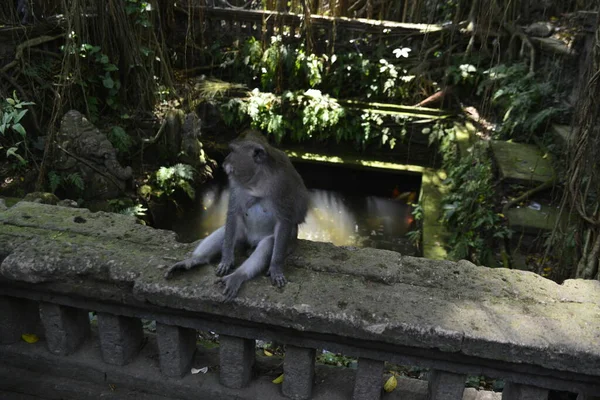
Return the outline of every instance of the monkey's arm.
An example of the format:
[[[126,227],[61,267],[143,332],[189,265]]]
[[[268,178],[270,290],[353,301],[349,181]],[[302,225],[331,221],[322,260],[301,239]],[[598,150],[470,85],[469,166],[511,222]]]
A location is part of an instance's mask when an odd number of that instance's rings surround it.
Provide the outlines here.
[[[217,275],[222,276],[227,274],[233,267],[235,259],[235,249],[236,233],[238,228],[240,212],[238,204],[241,199],[238,199],[239,195],[236,190],[232,188],[229,199],[228,208],[224,230],[224,239],[222,243],[221,260],[217,268]]]
[[[288,248],[291,242],[291,236],[294,231],[294,224],[289,221],[283,221],[279,220],[275,227],[273,252],[268,273],[271,279],[272,284],[282,287],[287,283],[283,273],[283,266],[287,253]]]
[[[242,284],[247,281],[253,278],[267,267],[271,258],[272,254],[274,239],[272,235],[266,237],[261,240],[254,251],[246,261],[234,272],[220,279],[225,284],[225,288],[223,292],[226,298],[226,301],[231,301],[237,294]]]

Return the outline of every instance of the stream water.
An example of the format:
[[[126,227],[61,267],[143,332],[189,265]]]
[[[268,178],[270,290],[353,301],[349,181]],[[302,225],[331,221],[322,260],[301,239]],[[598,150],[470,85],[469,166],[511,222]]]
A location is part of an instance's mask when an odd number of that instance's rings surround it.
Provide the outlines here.
[[[304,163],[297,163],[296,166],[311,194],[311,205],[305,223],[299,227],[299,238],[315,241],[330,242],[340,246],[372,247],[397,251],[406,255],[416,255],[417,251],[405,235],[414,225],[411,206],[407,202],[416,202],[421,177],[403,175],[396,173],[376,172]],[[205,237],[213,231],[224,224],[227,208],[228,192],[225,174],[220,170],[213,181],[205,185],[197,195],[197,203],[193,210],[189,210],[183,218],[175,223],[174,228],[182,241],[191,241]]]

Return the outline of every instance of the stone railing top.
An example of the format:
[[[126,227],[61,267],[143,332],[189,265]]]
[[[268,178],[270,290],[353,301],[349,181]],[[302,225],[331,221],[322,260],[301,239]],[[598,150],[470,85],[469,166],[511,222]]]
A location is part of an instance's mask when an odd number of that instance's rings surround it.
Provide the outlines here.
[[[0,213],[0,283],[10,285],[12,281],[71,296],[81,296],[99,301],[143,304],[204,313],[306,332],[332,334],[336,337],[443,351],[494,360],[535,365],[551,369],[600,376],[600,281],[569,280],[560,285],[529,272],[478,267],[468,262],[437,261],[403,256],[395,252],[371,249],[340,248],[329,244],[302,241],[285,266],[288,284],[281,290],[271,286],[267,277],[260,277],[246,283],[234,301],[225,304],[212,267],[207,266],[183,273],[168,282],[163,279],[164,266],[188,255],[195,245],[177,243],[173,233],[140,225],[130,216],[22,202]]]

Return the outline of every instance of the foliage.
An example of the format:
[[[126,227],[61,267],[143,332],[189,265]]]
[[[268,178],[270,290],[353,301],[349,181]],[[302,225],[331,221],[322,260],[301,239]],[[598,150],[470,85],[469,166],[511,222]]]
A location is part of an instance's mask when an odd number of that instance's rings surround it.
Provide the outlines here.
[[[322,353],[317,356],[316,361],[319,363],[341,367],[349,367],[352,365],[356,365],[356,358],[345,356],[341,354],[337,354],[323,349]]]
[[[78,44],[77,35],[71,34],[71,40],[66,45],[62,46],[62,50],[70,57],[78,57],[80,61],[81,74],[77,76],[66,77],[67,81],[72,81],[81,87],[85,97],[85,106],[91,122],[96,122],[102,109],[106,106],[115,111],[120,108],[119,95],[121,84],[118,74],[119,69],[115,64],[111,62],[108,56],[102,52],[100,47],[86,43]]]
[[[417,224],[418,228],[410,231],[406,233],[407,238],[417,247],[420,245],[422,237],[422,229],[423,209],[422,204],[418,203],[413,206],[411,213],[413,216],[414,220]]]
[[[127,153],[133,144],[133,140],[122,127],[118,126],[113,126],[108,132],[107,136],[109,140],[116,149],[121,153]]]
[[[449,240],[450,256],[455,259],[468,259],[480,265],[495,266],[493,259],[493,242],[510,238],[511,232],[503,223],[504,216],[494,211],[494,178],[491,166],[491,161],[484,145],[476,145],[471,148],[469,154],[456,159],[451,167],[447,169],[448,177],[446,182],[450,187],[449,193],[443,200],[443,220],[448,226],[451,233]]]
[[[523,138],[527,138],[553,117],[565,110],[557,106],[559,97],[557,93],[557,89],[552,82],[539,81],[534,74],[530,73],[528,67],[524,64],[517,64],[509,66],[501,64],[484,72],[486,78],[481,83],[478,90],[479,95],[485,90],[491,91],[491,102],[502,113],[502,123],[499,131],[503,138],[508,138],[518,134]]]
[[[325,132],[335,127],[339,122],[342,117],[344,117],[345,111],[336,100],[318,90],[310,89],[294,98],[298,106],[301,110],[302,120],[302,124],[305,128],[305,132],[306,136],[311,137],[316,133],[321,132]],[[336,138],[339,138],[340,134],[336,132]]]
[[[149,17],[149,13],[153,10],[152,9],[150,2],[139,0],[126,0],[125,9],[127,15],[134,17],[134,22],[136,25],[140,25],[145,28],[153,27]]]
[[[36,103],[21,101],[17,96],[16,91],[14,91],[12,97],[0,100],[0,150],[9,147],[6,151],[6,158],[14,157],[20,166],[24,166],[28,163],[27,159],[28,141],[27,132],[21,123],[22,119],[28,111],[25,107],[29,105],[33,105]]]
[[[381,114],[367,110],[351,109],[341,105],[338,100],[315,89],[309,89],[305,91],[286,91],[280,96],[254,89],[246,99],[234,98],[222,104],[221,110],[224,121],[227,125],[235,125],[249,123],[255,128],[260,129],[274,136],[278,143],[287,135],[293,140],[298,142],[312,138],[323,140],[331,138],[337,141],[351,141],[363,147],[374,142],[394,148],[397,139],[407,134],[404,125],[410,120],[402,117],[386,117]],[[393,131],[389,126],[385,126],[386,120],[395,125],[397,129]]]
[[[447,167],[454,163],[456,160],[456,153],[457,149],[455,127],[443,121],[436,121],[432,127],[423,128],[422,133],[428,136],[428,142],[430,146],[435,143],[437,146],[438,151],[442,156],[443,160],[443,164]]]
[[[398,48],[387,54],[388,59],[380,57],[369,57],[359,51],[342,52],[332,55],[307,53],[303,44],[297,45],[284,43],[281,36],[272,36],[269,46],[264,46],[259,40],[252,38],[245,41],[239,48],[224,52],[217,46],[211,50],[217,53],[213,57],[223,61],[219,64],[223,68],[231,68],[235,79],[264,92],[272,92],[279,94],[285,90],[296,91],[308,88],[318,89],[323,93],[337,97],[348,98],[354,97],[375,100],[390,100],[401,101],[409,97],[414,76],[410,76],[406,70],[388,60],[409,58],[410,48]]]
[[[185,164],[175,164],[177,165],[167,167],[163,166],[151,176],[147,183],[140,188],[140,194],[147,199],[151,197],[172,199],[176,192],[181,191],[187,195],[191,199],[195,199],[195,191],[192,185],[195,173],[193,168],[189,165]]]
[[[54,171],[50,171],[48,174],[48,180],[50,187],[51,192],[55,193],[58,188],[61,187],[65,189],[75,188],[78,193],[82,193],[85,189],[85,184],[80,174],[76,172],[70,173],[66,173]]]
[[[142,205],[140,204],[136,204],[136,205],[129,207],[123,209],[118,212],[121,214],[137,217],[142,217],[146,216],[146,212],[148,209]]]
[[[479,82],[482,77],[481,71],[477,69],[474,65],[470,64],[462,64],[458,65],[452,65],[447,68],[446,73],[447,79],[449,84],[455,84],[453,85],[462,84],[475,84]]]

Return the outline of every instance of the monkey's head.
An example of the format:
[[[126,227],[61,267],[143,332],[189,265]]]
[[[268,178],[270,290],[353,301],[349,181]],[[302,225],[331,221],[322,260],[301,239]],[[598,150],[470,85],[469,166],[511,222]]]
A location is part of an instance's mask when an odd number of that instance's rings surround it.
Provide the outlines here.
[[[236,139],[229,144],[230,152],[225,159],[223,165],[225,171],[230,179],[252,191],[257,188],[253,187],[268,170],[272,159],[270,153],[270,147],[266,139],[263,135],[256,131],[250,130],[244,132]]]

